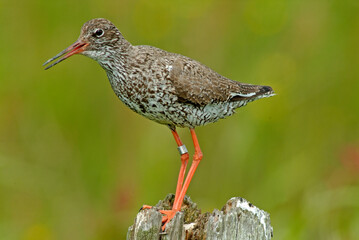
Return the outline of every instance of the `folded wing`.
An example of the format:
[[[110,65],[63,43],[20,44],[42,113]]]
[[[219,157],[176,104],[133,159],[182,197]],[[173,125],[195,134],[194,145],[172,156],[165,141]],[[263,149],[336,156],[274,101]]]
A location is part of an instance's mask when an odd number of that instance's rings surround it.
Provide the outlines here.
[[[201,106],[216,102],[227,102],[231,101],[254,100],[257,98],[264,97],[263,95],[272,95],[273,93],[272,88],[268,86],[254,85],[237,82],[224,77],[207,67],[193,60],[189,61],[188,60],[184,61],[180,58],[177,58],[173,63],[170,70],[170,80],[172,81],[175,88],[175,93],[178,97],[179,101],[186,102]]]

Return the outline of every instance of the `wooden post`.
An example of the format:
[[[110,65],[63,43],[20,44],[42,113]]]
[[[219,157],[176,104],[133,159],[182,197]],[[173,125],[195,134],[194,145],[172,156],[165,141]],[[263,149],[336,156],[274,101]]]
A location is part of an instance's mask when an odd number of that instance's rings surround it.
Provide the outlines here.
[[[273,236],[273,229],[270,223],[270,218],[268,213],[256,207],[245,199],[237,197],[229,199],[221,211],[216,209],[211,213],[201,213],[196,204],[192,202],[190,198],[186,196],[181,211],[177,213],[175,217],[167,224],[165,232],[161,232],[161,221],[162,215],[156,210],[161,209],[170,210],[174,200],[174,194],[168,194],[165,199],[160,201],[154,208],[140,211],[137,215],[134,225],[129,227],[127,235],[127,240],[186,240],[194,239],[219,240],[270,240]]]

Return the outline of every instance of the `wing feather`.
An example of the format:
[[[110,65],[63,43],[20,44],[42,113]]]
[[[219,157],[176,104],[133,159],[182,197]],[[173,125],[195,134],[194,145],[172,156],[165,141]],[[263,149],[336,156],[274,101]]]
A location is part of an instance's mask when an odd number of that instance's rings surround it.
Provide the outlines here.
[[[182,57],[177,57],[173,62],[169,76],[175,88],[175,93],[178,97],[180,101],[189,102],[193,104],[203,106],[215,102],[235,101],[244,100],[250,100],[261,95],[273,93],[271,87],[247,84],[231,80],[222,76],[206,66],[198,62],[188,58]]]

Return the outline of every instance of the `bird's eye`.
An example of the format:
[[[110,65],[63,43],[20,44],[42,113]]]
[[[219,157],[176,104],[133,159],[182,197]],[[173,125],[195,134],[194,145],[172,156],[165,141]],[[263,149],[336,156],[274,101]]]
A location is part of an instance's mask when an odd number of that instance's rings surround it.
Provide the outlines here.
[[[94,33],[94,34],[96,37],[100,37],[103,36],[104,32],[102,29],[96,29]]]

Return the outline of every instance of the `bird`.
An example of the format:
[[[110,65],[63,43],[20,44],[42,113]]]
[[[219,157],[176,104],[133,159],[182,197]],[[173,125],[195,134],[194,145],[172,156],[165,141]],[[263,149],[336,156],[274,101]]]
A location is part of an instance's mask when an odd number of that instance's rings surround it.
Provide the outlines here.
[[[200,62],[179,54],[170,52],[149,45],[132,45],[111,21],[103,18],[97,18],[88,21],[83,25],[77,41],[44,63],[45,70],[50,68],[75,54],[80,54],[97,61],[106,73],[112,88],[117,97],[128,107],[135,112],[157,123],[168,126],[172,133],[177,145],[181,161],[181,165],[178,177],[174,203],[171,210],[158,210],[163,214],[162,221],[164,231],[167,224],[181,208],[184,198],[194,174],[203,156],[194,128],[218,121],[234,114],[236,109],[242,107],[255,100],[276,95],[270,86],[258,85],[243,83],[226,78]],[[188,150],[181,140],[176,130],[177,127],[182,128],[189,128],[194,146],[194,153],[191,165],[186,175],[187,166],[189,159]],[[142,209],[151,208],[151,206],[144,205]]]

